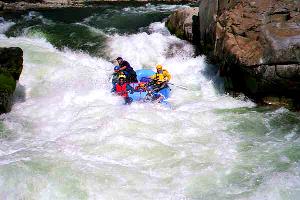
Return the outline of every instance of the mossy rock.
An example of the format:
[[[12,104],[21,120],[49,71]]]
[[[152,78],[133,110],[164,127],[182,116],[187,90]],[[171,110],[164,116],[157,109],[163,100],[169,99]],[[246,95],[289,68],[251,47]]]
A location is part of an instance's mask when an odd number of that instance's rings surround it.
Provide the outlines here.
[[[16,87],[16,82],[12,76],[10,75],[4,74],[0,74],[0,91],[2,92],[13,93]]]
[[[9,48],[0,48],[0,74],[11,74],[15,80],[18,80],[20,75],[22,71],[23,65],[23,52],[21,48],[17,47],[13,47]]]
[[[175,31],[173,26],[171,22],[170,21],[169,19],[166,23],[166,26],[168,30],[172,33],[174,33],[174,31]]]
[[[11,109],[13,101],[13,95],[16,87],[16,83],[20,76],[23,66],[23,52],[21,48],[17,47],[11,47],[7,48],[3,47],[4,48],[0,48],[0,114],[9,112]]]
[[[179,38],[184,39],[184,31],[179,29],[175,27],[174,26],[170,20],[169,19],[166,23],[166,26],[170,32],[170,33],[175,34],[175,36]]]
[[[183,39],[186,38],[184,36],[184,32],[181,30],[176,30],[175,33],[176,37]]]

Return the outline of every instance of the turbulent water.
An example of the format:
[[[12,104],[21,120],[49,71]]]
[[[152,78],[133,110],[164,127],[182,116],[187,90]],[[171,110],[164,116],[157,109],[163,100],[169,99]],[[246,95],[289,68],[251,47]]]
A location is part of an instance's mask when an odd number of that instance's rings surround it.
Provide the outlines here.
[[[183,6],[175,5],[148,5],[142,6],[106,6],[90,9],[61,9],[37,12],[29,12],[3,16],[0,20],[0,46],[20,46],[24,51],[24,68],[17,88],[14,107],[10,113],[1,116],[0,129],[0,199],[192,199],[232,199],[249,200],[300,199],[300,115],[283,108],[275,109],[264,107],[258,107],[252,102],[242,97],[234,98],[222,93],[222,80],[217,76],[215,67],[207,64],[204,57],[196,56],[194,46],[171,35],[164,26],[164,19],[175,9]],[[186,86],[189,90],[172,87],[172,96],[169,101],[173,108],[166,108],[158,104],[145,104],[135,103],[124,107],[122,99],[111,94],[109,78],[114,66],[111,61],[120,55],[130,62],[135,69],[154,69],[155,64],[162,64],[172,75],[173,84]]]

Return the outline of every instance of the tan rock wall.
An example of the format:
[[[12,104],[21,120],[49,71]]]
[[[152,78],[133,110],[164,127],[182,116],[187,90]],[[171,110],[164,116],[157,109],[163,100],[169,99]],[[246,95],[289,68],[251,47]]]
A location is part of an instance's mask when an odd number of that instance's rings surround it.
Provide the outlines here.
[[[272,93],[283,94],[287,94],[295,97],[300,91],[300,79],[290,78],[293,77],[300,77],[300,0],[295,0],[201,0],[199,8],[200,40],[200,49],[214,61],[220,65],[220,73],[231,78],[236,85],[243,87],[242,90],[254,94]]]

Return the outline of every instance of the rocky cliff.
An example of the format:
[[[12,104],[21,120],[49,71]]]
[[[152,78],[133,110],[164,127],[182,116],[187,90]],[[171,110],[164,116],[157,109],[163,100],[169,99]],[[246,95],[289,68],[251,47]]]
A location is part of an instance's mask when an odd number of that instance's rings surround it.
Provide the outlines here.
[[[23,50],[17,47],[13,47],[11,48],[0,48],[0,114],[3,113],[9,112],[11,109],[13,97],[13,93],[14,93],[16,87],[16,83],[19,79],[23,66]]]
[[[226,89],[241,91],[255,98],[262,98],[268,96],[285,96],[298,99],[300,90],[300,0],[295,0],[200,0],[199,11],[198,17],[199,21],[198,29],[193,32],[197,32],[199,40],[195,42],[200,47],[201,53],[206,54],[212,62],[216,63],[220,68],[220,74],[226,78]],[[182,22],[178,19],[177,25]],[[187,8],[185,12],[190,13]],[[176,18],[174,13],[172,18]]]
[[[199,9],[200,39],[200,45],[204,52],[221,64],[221,74],[231,79],[231,86],[235,89],[241,90],[251,95],[260,96],[277,95],[282,95],[292,97],[298,97],[300,89],[300,1],[288,0],[254,0],[250,1],[244,0],[202,0]]]

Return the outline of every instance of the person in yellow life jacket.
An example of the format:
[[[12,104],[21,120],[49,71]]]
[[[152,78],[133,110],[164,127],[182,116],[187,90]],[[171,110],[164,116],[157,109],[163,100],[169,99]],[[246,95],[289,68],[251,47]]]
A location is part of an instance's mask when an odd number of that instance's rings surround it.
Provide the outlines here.
[[[153,80],[151,84],[155,86],[154,89],[156,91],[158,91],[167,87],[168,87],[167,83],[170,81],[171,77],[170,73],[160,65],[157,65],[156,68],[157,72],[152,76],[149,77]]]
[[[157,65],[156,68],[157,72],[152,76],[150,78],[155,81],[159,79],[161,79],[161,75],[162,75],[164,80],[168,82],[170,81],[171,77],[170,73],[165,69],[163,69],[162,65]]]

